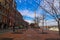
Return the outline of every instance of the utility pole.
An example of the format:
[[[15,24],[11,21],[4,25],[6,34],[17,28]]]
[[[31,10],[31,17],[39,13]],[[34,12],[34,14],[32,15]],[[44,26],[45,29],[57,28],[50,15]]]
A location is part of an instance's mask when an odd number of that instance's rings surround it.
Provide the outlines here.
[[[44,13],[42,16],[42,28],[43,26],[42,30],[42,34],[44,30]]]
[[[35,24],[35,27],[39,26],[38,25],[38,18],[36,16],[36,10],[34,14],[35,18],[34,20]]]
[[[35,25],[36,23],[36,10],[34,14],[35,18]]]

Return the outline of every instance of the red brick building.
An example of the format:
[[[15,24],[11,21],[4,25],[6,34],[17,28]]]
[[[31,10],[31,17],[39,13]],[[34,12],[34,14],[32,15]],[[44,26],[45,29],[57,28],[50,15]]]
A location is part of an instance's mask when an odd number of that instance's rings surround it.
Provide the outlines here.
[[[18,26],[22,25],[27,24],[23,19],[23,16],[20,14],[21,13],[16,10],[16,4],[14,0],[0,0],[0,28],[6,28],[9,26],[10,27],[14,26],[14,23],[17,27]],[[2,27],[2,26],[3,26],[4,27]]]

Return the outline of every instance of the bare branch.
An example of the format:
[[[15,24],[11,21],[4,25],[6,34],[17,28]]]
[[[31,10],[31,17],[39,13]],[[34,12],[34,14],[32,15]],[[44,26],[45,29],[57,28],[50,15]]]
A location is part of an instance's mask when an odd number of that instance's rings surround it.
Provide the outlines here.
[[[51,14],[52,13],[47,10],[42,6],[40,6],[43,10],[49,14],[57,21],[56,17],[55,16]]]

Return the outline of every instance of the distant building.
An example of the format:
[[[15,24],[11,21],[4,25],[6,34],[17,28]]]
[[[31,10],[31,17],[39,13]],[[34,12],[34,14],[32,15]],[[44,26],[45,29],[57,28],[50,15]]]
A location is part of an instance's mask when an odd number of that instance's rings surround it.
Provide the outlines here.
[[[30,24],[31,28],[41,28],[36,24],[38,23],[32,23]]]

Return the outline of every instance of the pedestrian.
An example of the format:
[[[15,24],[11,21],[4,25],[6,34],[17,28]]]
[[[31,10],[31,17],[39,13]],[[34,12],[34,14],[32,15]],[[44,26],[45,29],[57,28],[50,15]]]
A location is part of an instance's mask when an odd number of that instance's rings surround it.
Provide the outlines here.
[[[14,33],[15,31],[15,24],[14,22],[13,31]]]

